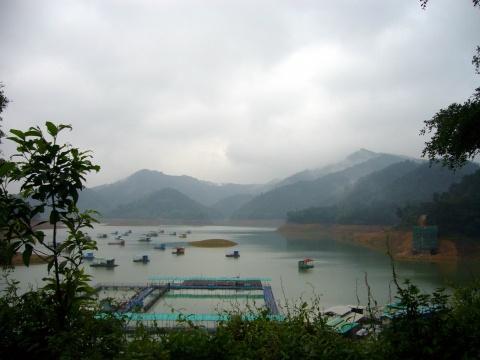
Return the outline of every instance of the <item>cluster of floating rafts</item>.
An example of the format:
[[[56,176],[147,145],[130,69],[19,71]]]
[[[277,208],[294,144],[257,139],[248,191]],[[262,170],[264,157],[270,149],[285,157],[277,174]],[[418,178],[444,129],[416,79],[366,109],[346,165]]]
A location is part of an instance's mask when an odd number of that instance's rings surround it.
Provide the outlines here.
[[[88,252],[83,255],[83,260],[93,261],[90,265],[92,267],[96,267],[113,268],[119,265],[115,263],[115,259],[110,259],[96,258],[93,252]],[[124,246],[126,242],[124,238],[132,234],[132,230],[128,230],[121,233],[117,230],[110,233],[114,240],[107,242],[108,245],[117,245]],[[149,231],[141,236],[137,241],[147,243],[151,242],[153,237],[157,237],[160,235],[166,235],[165,230],[161,229],[157,231]],[[133,258],[133,262],[146,264],[151,261],[147,255],[138,255]],[[177,236],[180,238],[186,238],[188,234],[192,234],[190,230],[188,230],[177,235],[176,231],[169,233],[170,236]],[[175,247],[172,254],[179,255],[185,255],[185,247]],[[166,250],[166,243],[155,244],[154,249],[161,250]],[[109,238],[109,234],[105,233],[96,234],[98,239],[105,239]],[[57,247],[62,243],[57,242]]]
[[[83,259],[86,260],[92,261],[91,267],[96,267],[113,268],[119,265],[115,264],[115,259],[107,259],[95,258],[93,252],[83,254]],[[114,240],[107,243],[109,245],[116,245],[125,246],[125,241],[124,237],[128,236],[133,233],[130,229],[120,234],[119,231],[110,232],[110,236],[114,236]],[[148,243],[152,241],[152,237],[157,237],[161,234],[166,234],[164,229],[157,231],[149,231],[141,236],[137,241]],[[134,257],[133,262],[146,264],[151,261],[148,256],[143,254]],[[185,247],[179,246],[174,246],[172,252],[173,255],[185,255]],[[185,238],[192,232],[188,230],[183,233],[177,234],[176,231],[169,233],[170,236],[177,236],[180,238]],[[241,253],[237,250],[235,250],[225,255],[228,258],[238,259]],[[167,247],[166,243],[154,244],[154,249],[164,251]],[[109,237],[109,235],[105,233],[96,234],[98,239],[105,239]]]

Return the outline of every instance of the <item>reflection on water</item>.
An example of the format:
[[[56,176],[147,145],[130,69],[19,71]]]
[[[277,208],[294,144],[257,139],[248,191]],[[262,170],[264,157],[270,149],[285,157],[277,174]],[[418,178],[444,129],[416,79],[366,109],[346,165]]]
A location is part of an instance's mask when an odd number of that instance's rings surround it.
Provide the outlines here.
[[[272,279],[272,285],[277,301],[283,303],[320,296],[322,304],[326,307],[337,304],[357,303],[357,294],[363,304],[366,300],[365,273],[375,298],[380,303],[388,302],[394,294],[390,291],[392,275],[389,258],[385,255],[354,244],[342,243],[326,238],[304,240],[284,237],[273,229],[262,228],[212,226],[195,227],[189,226],[162,226],[166,234],[174,232],[180,234],[190,230],[187,241],[222,238],[237,242],[241,256],[238,260],[224,256],[233,249],[187,247],[185,255],[181,256],[172,255],[170,246],[177,242],[186,240],[170,235],[160,235],[148,243],[137,241],[141,236],[149,231],[161,229],[160,227],[144,226],[133,227],[98,225],[91,235],[95,238],[98,233],[110,233],[116,230],[122,233],[131,228],[132,234],[125,236],[125,246],[107,245],[114,238],[97,239],[98,245],[97,257],[114,258],[119,266],[114,269],[91,268],[86,261],[85,270],[93,276],[93,283],[102,282],[136,282],[145,283],[150,276],[161,275],[188,276],[221,276],[266,277]],[[425,291],[430,291],[438,287],[445,286],[450,282],[461,282],[480,272],[478,263],[439,264],[404,262],[397,264],[397,273],[404,278],[410,278]],[[170,308],[194,308],[190,311],[210,311],[218,304],[231,303],[231,299],[197,298],[178,297],[165,299],[156,306],[158,311],[166,311]],[[34,287],[42,283],[42,279],[46,274],[46,265],[33,265],[29,268],[17,267],[12,275],[20,281],[24,290],[30,284]],[[299,273],[297,261],[306,257],[314,258],[316,268]],[[147,264],[133,262],[133,257],[146,254],[152,260]],[[167,243],[167,250],[153,249],[159,243]],[[60,237],[65,236],[65,230],[61,230]],[[47,236],[51,236],[51,231],[47,231]],[[258,303],[262,299],[254,299]]]

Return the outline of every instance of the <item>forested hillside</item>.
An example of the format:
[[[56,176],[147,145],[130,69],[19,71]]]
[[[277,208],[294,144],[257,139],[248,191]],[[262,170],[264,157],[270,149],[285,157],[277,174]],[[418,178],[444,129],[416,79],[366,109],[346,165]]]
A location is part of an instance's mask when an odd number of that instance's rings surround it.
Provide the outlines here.
[[[205,223],[209,223],[214,215],[212,210],[200,204],[181,193],[173,189],[168,188],[153,193],[129,203],[120,205],[105,215],[111,218],[150,219],[163,219],[174,220],[197,221]]]
[[[403,225],[411,225],[416,223],[416,219],[422,214],[427,214],[429,223],[438,225],[440,233],[446,235],[463,235],[472,236],[480,234],[480,170],[471,175],[465,176],[461,182],[457,184],[453,184],[448,191],[434,196],[432,201],[426,202],[419,204],[406,206],[399,211],[399,215]]]
[[[312,207],[298,211],[288,212],[287,221],[297,223],[332,223],[345,224],[392,225],[400,223],[399,210],[405,206],[433,200],[434,194],[447,191],[452,184],[461,182],[464,176],[472,173],[478,169],[477,165],[470,163],[455,172],[436,163],[431,166],[427,163],[417,163],[410,161],[406,161],[389,166],[384,169],[361,178],[338,202],[329,206]]]
[[[237,219],[284,219],[287,212],[314,206],[327,206],[336,204],[358,179],[373,172],[380,170],[388,166],[399,162],[404,161],[404,157],[386,154],[377,154],[379,155],[343,170],[326,175],[312,181],[301,181],[294,184],[283,186],[257,196],[234,213],[233,217]]]

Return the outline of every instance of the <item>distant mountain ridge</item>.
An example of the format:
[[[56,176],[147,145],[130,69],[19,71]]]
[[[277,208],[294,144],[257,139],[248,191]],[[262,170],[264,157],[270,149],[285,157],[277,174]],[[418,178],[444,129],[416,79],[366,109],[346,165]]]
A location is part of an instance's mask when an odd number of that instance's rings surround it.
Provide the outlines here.
[[[332,173],[344,170],[355,165],[362,163],[382,155],[389,155],[387,154],[378,153],[362,148],[361,149],[349,155],[343,160],[339,162],[314,169],[308,169],[294,174],[276,183],[275,187],[293,184],[300,181],[311,181]],[[408,157],[399,156],[400,157],[406,159]]]
[[[314,206],[335,204],[348,189],[361,177],[382,169],[392,164],[403,161],[404,157],[386,154],[377,154],[374,156],[368,156],[366,161],[357,163],[343,170],[330,173],[312,181],[300,181],[293,184],[281,186],[263,194],[257,196],[243,206],[232,215],[237,219],[283,219],[289,211],[302,209]]]
[[[109,217],[120,219],[130,219],[128,218],[143,219],[174,220],[180,220],[188,222],[194,222],[209,223],[215,215],[211,209],[198,203],[175,189],[166,188],[161,190],[156,191],[141,198],[128,203],[117,206],[116,208],[109,212]]]
[[[287,213],[314,207],[331,207],[362,203],[374,206],[386,202],[397,203],[407,199],[414,201],[425,199],[425,194],[431,195],[433,190],[439,191],[452,182],[450,171],[439,167],[430,168],[427,162],[392,154],[376,153],[363,148],[339,162],[313,170],[306,170],[266,184],[217,184],[187,176],[175,176],[152,170],[140,170],[120,181],[83,190],[80,196],[79,207],[99,210],[104,218],[158,218],[174,220],[193,219],[207,223],[228,220],[238,221],[277,220],[286,218]],[[457,176],[463,176],[461,170]]]
[[[193,200],[205,206],[210,206],[225,198],[240,194],[252,194],[262,189],[263,185],[253,184],[249,185],[233,184],[217,184],[210,182],[204,181],[188,176],[178,176],[168,175],[158,171],[142,169],[124,179],[113,183],[86,189],[81,193],[79,204],[80,208],[88,208],[97,209],[105,216],[110,216],[111,212],[119,206],[127,204],[161,190],[168,188],[173,189],[187,196]]]
[[[91,189],[107,197],[114,195],[113,203],[119,201],[118,194],[121,190],[121,202],[133,200],[148,193],[166,188],[171,188],[180,191],[194,200],[208,206],[213,204],[223,198],[240,193],[250,193],[255,192],[257,188],[261,186],[256,184],[247,185],[233,184],[216,184],[211,182],[199,180],[190,176],[182,175],[183,176],[168,175],[158,171],[144,169],[138,171],[126,178],[112,184],[102,185]]]
[[[382,224],[389,225],[397,224],[401,220],[398,215],[399,209],[409,204],[416,204],[432,200],[434,194],[446,191],[454,184],[461,182],[464,177],[473,173],[479,169],[478,165],[470,163],[455,172],[438,164],[418,163],[411,161],[405,161],[391,165],[381,170],[370,174],[362,178],[334,204],[328,204],[307,208],[297,211],[293,211],[288,214],[288,221],[298,223],[330,223],[376,225]]]

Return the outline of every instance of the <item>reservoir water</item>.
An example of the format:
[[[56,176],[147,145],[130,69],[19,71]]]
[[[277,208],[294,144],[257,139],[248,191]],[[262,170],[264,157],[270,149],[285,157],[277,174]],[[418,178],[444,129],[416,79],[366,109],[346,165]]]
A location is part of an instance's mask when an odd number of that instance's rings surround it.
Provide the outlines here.
[[[104,258],[114,258],[119,266],[113,269],[93,268],[85,261],[86,271],[93,276],[92,283],[145,283],[152,276],[230,276],[271,278],[271,284],[278,303],[297,302],[301,299],[309,301],[318,296],[322,307],[340,304],[357,304],[357,295],[363,305],[366,301],[365,273],[375,299],[380,305],[391,301],[394,295],[390,260],[386,255],[357,245],[337,242],[327,238],[303,240],[286,238],[271,228],[216,226],[111,226],[99,224],[90,233],[95,239],[98,233],[108,233],[108,239],[97,239],[98,249],[94,256]],[[442,264],[402,262],[395,265],[401,279],[409,278],[425,292],[467,280],[471,273],[478,273],[478,267],[465,264]],[[217,310],[218,300],[204,299],[166,298],[151,310],[166,312],[170,308],[180,308],[187,312],[212,312]],[[17,266],[11,276],[20,281],[22,289],[42,285],[42,278],[47,275],[47,265],[33,265],[29,267]],[[170,246],[181,241],[203,240],[213,238],[229,239],[239,244],[233,248],[200,248],[187,245],[184,256],[173,255]],[[124,237],[126,246],[108,245],[108,241],[113,241],[112,231],[124,232],[130,229],[133,233]],[[315,259],[315,267],[309,271],[299,272],[297,261],[307,257]],[[165,232],[148,243],[137,240],[148,231],[157,231],[162,228]],[[133,257],[146,254],[150,259],[149,264],[133,263]],[[239,250],[241,255],[238,259],[224,257],[233,250]],[[173,232],[182,233],[192,231],[185,240],[169,234]],[[167,243],[166,251],[154,249],[154,244]],[[47,241],[51,240],[52,230],[46,230]],[[60,242],[66,235],[62,228],[59,232]]]

